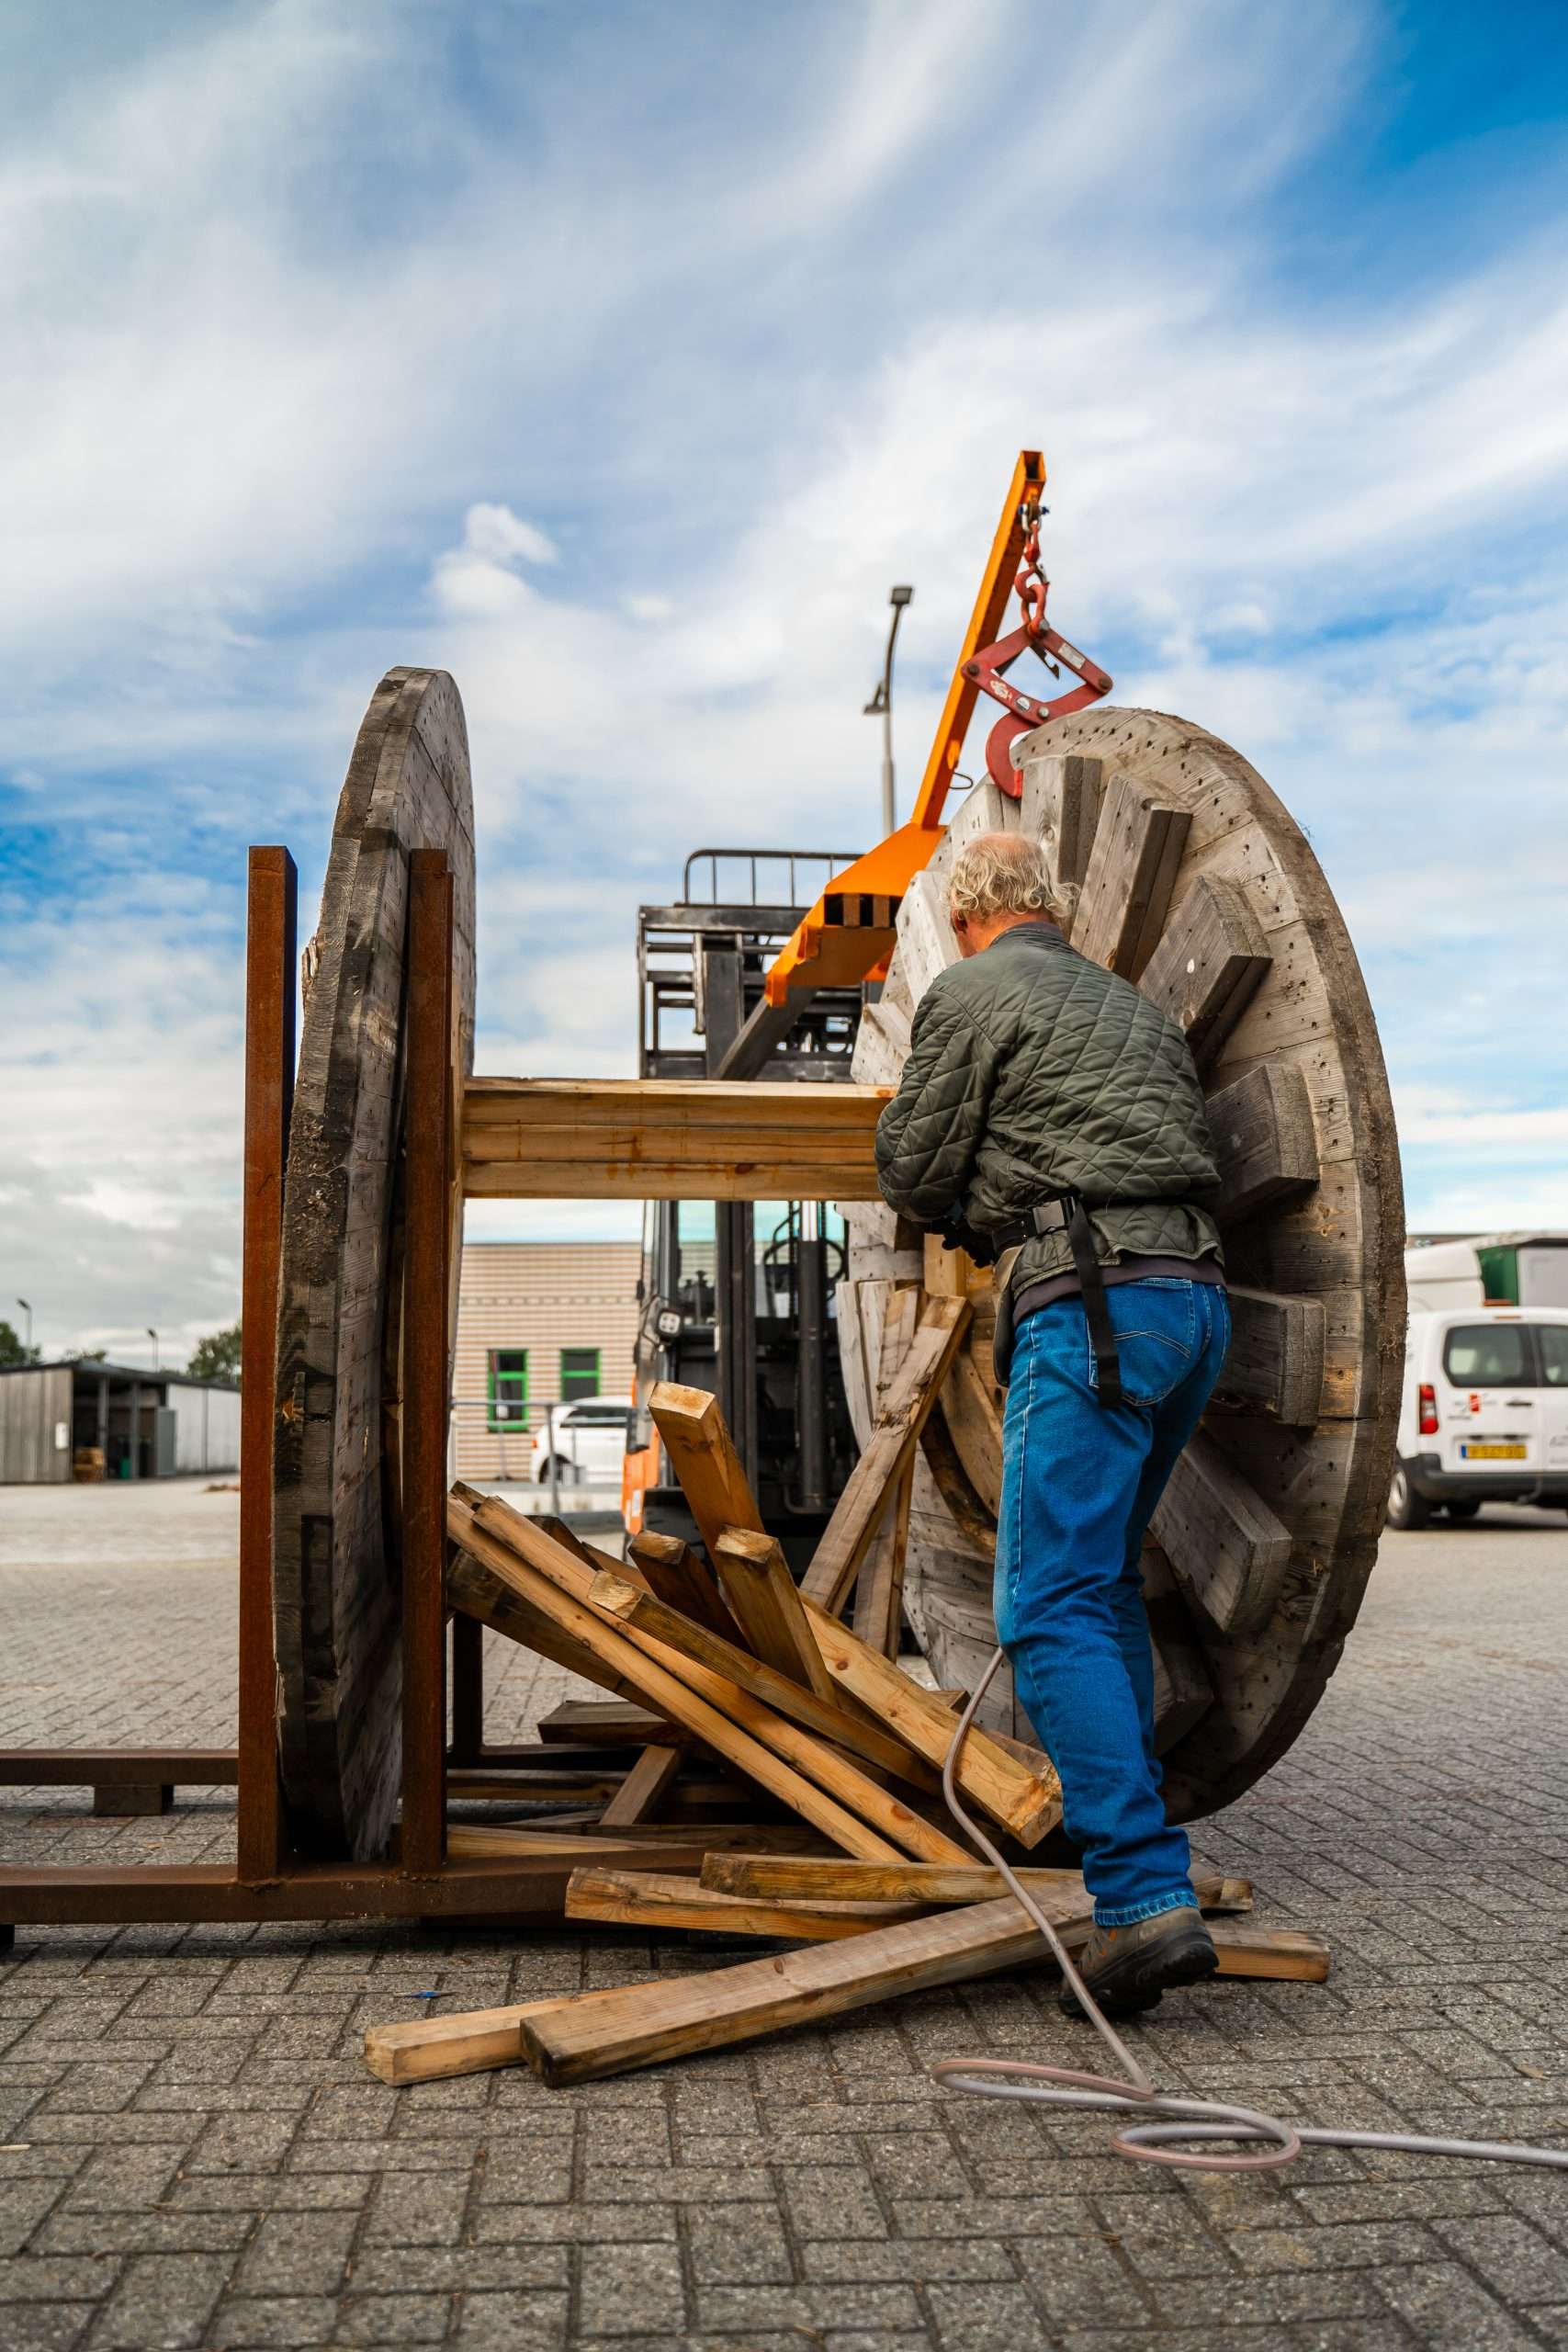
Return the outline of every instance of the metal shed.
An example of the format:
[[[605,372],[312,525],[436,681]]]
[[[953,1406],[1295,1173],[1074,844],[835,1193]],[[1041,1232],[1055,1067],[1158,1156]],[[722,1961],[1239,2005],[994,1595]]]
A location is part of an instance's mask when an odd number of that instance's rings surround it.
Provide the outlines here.
[[[127,1479],[235,1471],[239,1459],[239,1390],[236,1383],[193,1381],[184,1375],[89,1360],[0,1368],[0,1484],[70,1483],[78,1453],[89,1457],[91,1475]]]

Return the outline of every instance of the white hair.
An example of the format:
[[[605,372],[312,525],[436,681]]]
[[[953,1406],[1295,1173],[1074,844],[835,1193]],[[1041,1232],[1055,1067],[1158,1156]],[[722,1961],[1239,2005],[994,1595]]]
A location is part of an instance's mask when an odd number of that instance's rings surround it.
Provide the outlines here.
[[[979,835],[964,845],[955,858],[949,877],[949,898],[952,913],[984,918],[998,914],[1042,915],[1065,925],[1071,914],[1070,901],[1055,883],[1039,842],[1023,835],[991,832]]]

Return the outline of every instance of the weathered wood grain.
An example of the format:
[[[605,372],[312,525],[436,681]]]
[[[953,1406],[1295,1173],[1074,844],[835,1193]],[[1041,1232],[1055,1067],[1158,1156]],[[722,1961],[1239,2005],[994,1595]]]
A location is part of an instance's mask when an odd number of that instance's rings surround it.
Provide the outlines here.
[[[472,1060],[475,895],[472,801],[464,713],[453,680],[439,671],[397,669],[380,681],[358,735],[336,814],[300,1039],[286,1182],[278,1335],[274,1510],[274,1607],[280,1696],[278,1755],[293,1838],[312,1857],[368,1860],[384,1852],[398,1796],[401,1702],[398,1521],[400,1349],[402,1041],[409,858],[416,848],[446,852],[455,879],[456,1058],[466,1074]]]
[[[1173,909],[1138,983],[1143,992],[1182,1028],[1200,1072],[1214,1059],[1270,968],[1272,958],[1260,923],[1239,888],[1211,875],[1198,876]]]
[[[1292,1426],[1311,1428],[1319,1418],[1323,1398],[1326,1311],[1320,1299],[1297,1297],[1234,1284],[1228,1293],[1234,1336],[1215,1392],[1216,1398],[1240,1403]]]
[[[1137,979],[1149,960],[1161,936],[1190,821],[1190,810],[1168,795],[1164,797],[1123,771],[1111,775],[1107,783],[1072,933],[1072,944],[1082,955],[1129,979]]]
[[[1220,1633],[1240,1636],[1257,1632],[1272,1614],[1292,1555],[1291,1532],[1229,1462],[1210,1436],[1200,1430],[1179,1458],[1152,1518],[1151,1530],[1168,1559],[1181,1590]]]
[[[1303,1073],[1294,1066],[1262,1063],[1208,1098],[1207,1114],[1221,1181],[1219,1190],[1204,1203],[1224,1227],[1255,1216],[1270,1205],[1310,1191],[1319,1183],[1321,1165],[1308,1088]]]

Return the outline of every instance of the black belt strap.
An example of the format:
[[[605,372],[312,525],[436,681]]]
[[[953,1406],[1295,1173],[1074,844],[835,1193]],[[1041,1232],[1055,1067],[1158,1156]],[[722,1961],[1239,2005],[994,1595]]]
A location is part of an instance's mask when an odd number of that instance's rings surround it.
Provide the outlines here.
[[[1065,1230],[1082,1296],[1089,1335],[1097,1367],[1099,1402],[1107,1408],[1122,1403],[1123,1397],[1116,1338],[1109,1309],[1107,1288],[1095,1248],[1092,1227],[1080,1196],[1070,1191],[1056,1194],[1034,1209],[1030,1220],[997,1238],[1003,1247],[1016,1246],[1035,1238]]]

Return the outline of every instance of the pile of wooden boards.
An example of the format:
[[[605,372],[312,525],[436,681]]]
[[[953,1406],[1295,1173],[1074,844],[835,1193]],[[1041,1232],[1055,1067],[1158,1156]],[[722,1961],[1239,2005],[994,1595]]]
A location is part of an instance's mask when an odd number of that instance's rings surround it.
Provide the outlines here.
[[[562,1522],[527,1520],[501,1498],[458,1485],[448,1501],[450,1607],[614,1693],[600,1704],[575,1702],[550,1724],[563,1762],[553,1779],[529,1774],[529,1793],[588,1801],[576,1816],[525,1827],[450,1827],[454,1855],[550,1855],[578,1863],[565,1883],[568,1919],[784,1939],[803,1948],[729,1968],[499,2010],[371,2030],[366,2056],[381,2079],[400,2084],[526,2060],[548,2084],[567,2084],[728,2044],[919,1988],[982,1975],[1041,1957],[1043,1943],[1021,1906],[960,1836],[941,1798],[941,1770],[955,1737],[963,1693],[931,1692],[897,1666],[902,1510],[910,1460],[969,1312],[963,1299],[931,1300],[800,1587],[767,1533],[713,1396],[668,1384],[653,1392],[652,1415],[702,1540],[702,1551],[670,1536],[637,1535],[618,1561],[577,1540]],[[1060,1821],[1059,1783],[1042,1751],[976,1727],[965,1737],[955,1776],[964,1799],[1019,1862]],[[1328,1957],[1314,1939],[1220,1927],[1221,1973],[1321,1978]],[[1091,1907],[1076,1871],[1031,1871],[1032,1890],[1070,1943],[1088,1935]],[[1228,1914],[1251,1908],[1247,1883],[1209,1877],[1198,1888],[1206,1908]],[[451,1775],[451,1796],[517,1794],[477,1771]],[[604,1753],[631,1741],[636,1759],[624,1774],[604,1770]],[[855,1633],[838,1615],[860,1585]]]

